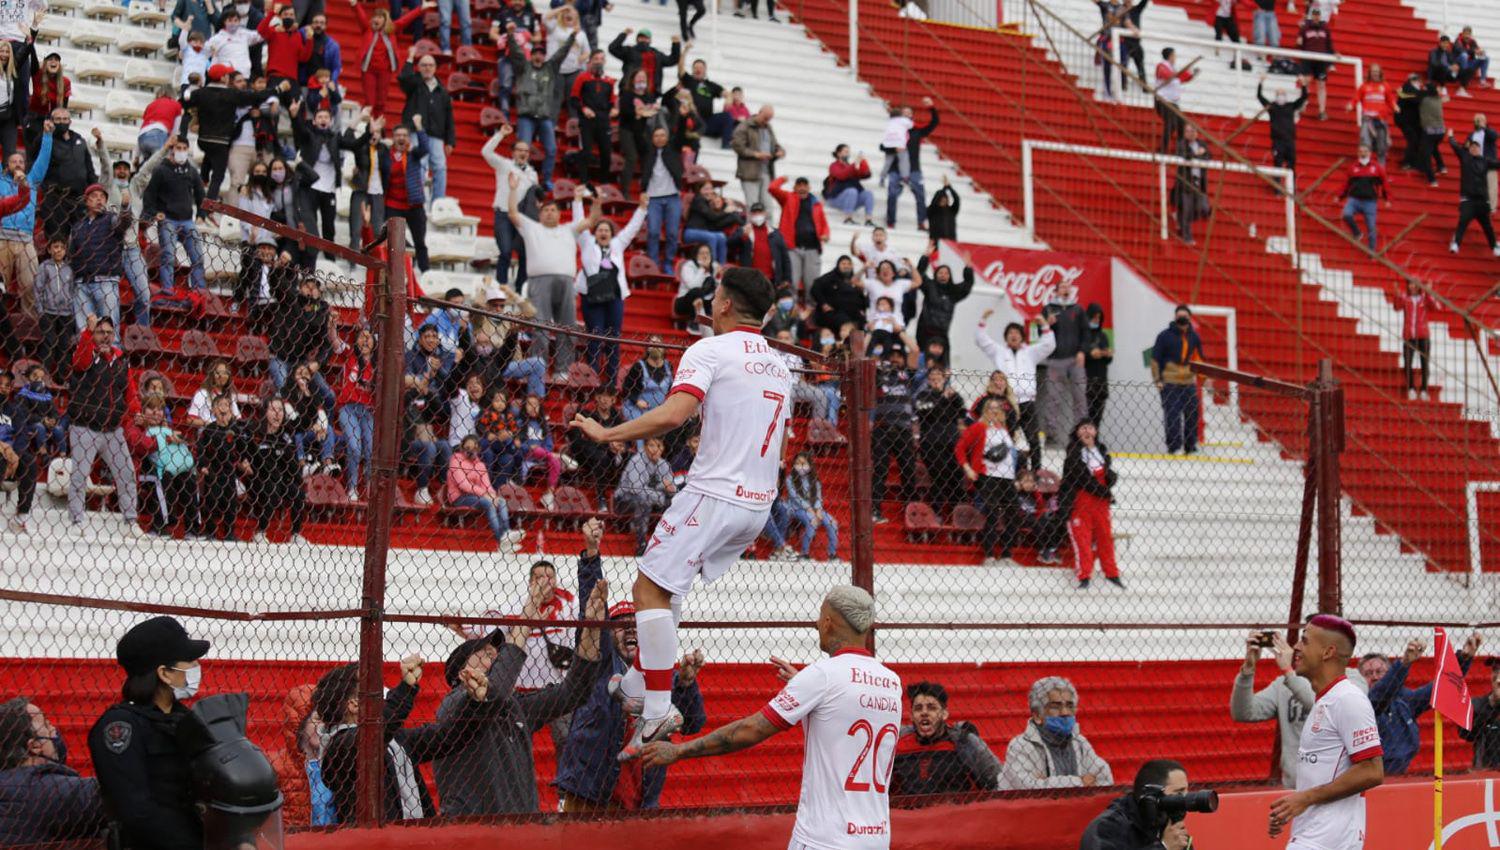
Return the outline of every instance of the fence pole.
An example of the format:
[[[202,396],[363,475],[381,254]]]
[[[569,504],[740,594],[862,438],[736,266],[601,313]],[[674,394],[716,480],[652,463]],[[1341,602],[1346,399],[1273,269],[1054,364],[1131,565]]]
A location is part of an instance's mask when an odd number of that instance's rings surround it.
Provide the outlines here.
[[[378,827],[384,811],[383,672],[383,622],[387,560],[396,493],[403,377],[404,322],[406,311],[406,222],[396,217],[386,224],[387,263],[384,288],[376,287],[368,294],[382,294],[378,308],[384,311],[379,317],[380,344],[376,371],[374,439],[364,563],[359,655],[356,799],[356,821],[359,827]]]
[[[1318,396],[1316,431],[1318,439],[1313,449],[1317,455],[1317,515],[1319,543],[1319,601],[1320,613],[1342,614],[1341,571],[1341,485],[1339,454],[1343,451],[1344,434],[1344,391],[1333,375],[1333,365],[1331,359],[1322,359],[1314,389]]]
[[[873,526],[871,436],[871,417],[874,401],[876,360],[861,356],[846,363],[844,381],[848,403],[851,498],[851,539],[852,583],[874,595],[873,576]]]

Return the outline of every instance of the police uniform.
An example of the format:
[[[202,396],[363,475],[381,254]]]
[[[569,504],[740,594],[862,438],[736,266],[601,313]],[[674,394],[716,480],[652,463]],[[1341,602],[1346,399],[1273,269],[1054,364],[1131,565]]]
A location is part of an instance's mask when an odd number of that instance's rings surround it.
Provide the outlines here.
[[[153,704],[118,703],[105,711],[89,732],[88,743],[95,772],[113,820],[119,824],[123,846],[135,850],[201,850],[204,844],[202,817],[194,799],[190,763],[177,744],[176,729],[188,710],[175,700],[170,714]],[[135,626],[118,642],[117,659],[128,675],[203,657],[209,647],[206,641],[190,639],[181,624],[171,617],[157,617]]]

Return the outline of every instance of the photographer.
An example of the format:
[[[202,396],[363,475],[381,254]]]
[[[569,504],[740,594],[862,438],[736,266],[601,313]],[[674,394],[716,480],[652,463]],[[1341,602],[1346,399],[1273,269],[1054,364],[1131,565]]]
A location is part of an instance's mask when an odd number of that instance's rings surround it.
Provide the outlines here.
[[[1203,792],[1187,800],[1171,799],[1188,793],[1188,777],[1182,765],[1174,760],[1158,759],[1144,763],[1136,774],[1131,792],[1118,798],[1087,827],[1080,841],[1079,850],[1185,850],[1195,846],[1183,822],[1187,811],[1210,811],[1217,806],[1216,798],[1203,799],[1214,792]],[[1205,808],[1211,799],[1213,808]]]

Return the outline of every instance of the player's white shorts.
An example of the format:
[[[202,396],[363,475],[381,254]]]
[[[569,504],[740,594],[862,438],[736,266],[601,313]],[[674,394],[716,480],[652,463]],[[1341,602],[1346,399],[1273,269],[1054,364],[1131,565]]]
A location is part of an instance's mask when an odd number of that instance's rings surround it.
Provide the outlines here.
[[[684,595],[690,591],[695,577],[700,574],[705,582],[711,582],[723,575],[762,532],[770,516],[769,511],[758,511],[693,492],[683,492],[676,496],[657,524],[639,565],[639,571],[659,586],[675,594]]]

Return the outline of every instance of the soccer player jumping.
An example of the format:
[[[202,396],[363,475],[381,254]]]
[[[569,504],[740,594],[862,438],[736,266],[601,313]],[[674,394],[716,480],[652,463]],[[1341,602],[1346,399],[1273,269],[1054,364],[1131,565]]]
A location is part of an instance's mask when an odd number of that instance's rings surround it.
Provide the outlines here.
[[[635,419],[610,428],[582,415],[570,424],[595,442],[626,442],[667,433],[697,414],[701,417],[700,446],[681,493],[674,498],[652,534],[633,587],[638,643],[638,658],[630,671],[613,686],[629,712],[640,709],[634,732],[619,756],[621,761],[636,757],[645,743],[665,739],[680,728],[683,719],[670,700],[678,643],[677,630],[681,602],[698,574],[708,583],[724,574],[759,535],[778,492],[779,469],[786,424],[792,410],[791,375],[782,359],[761,334],[762,322],[774,299],[771,283],[755,269],[737,268],[726,271],[712,299],[711,316],[715,335],[696,342],[683,354],[666,402]]]

